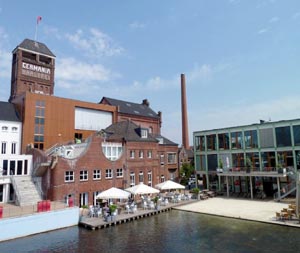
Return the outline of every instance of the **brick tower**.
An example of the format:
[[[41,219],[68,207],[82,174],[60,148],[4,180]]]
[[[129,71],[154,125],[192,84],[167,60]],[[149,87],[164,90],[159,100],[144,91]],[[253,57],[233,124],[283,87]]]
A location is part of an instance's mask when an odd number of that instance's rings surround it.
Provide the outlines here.
[[[55,60],[55,56],[48,48],[45,44],[28,39],[26,39],[13,50],[12,68],[11,83],[11,92],[10,96],[9,101],[11,101],[20,95],[26,92],[26,91],[48,95],[53,95],[54,89],[54,80]]]

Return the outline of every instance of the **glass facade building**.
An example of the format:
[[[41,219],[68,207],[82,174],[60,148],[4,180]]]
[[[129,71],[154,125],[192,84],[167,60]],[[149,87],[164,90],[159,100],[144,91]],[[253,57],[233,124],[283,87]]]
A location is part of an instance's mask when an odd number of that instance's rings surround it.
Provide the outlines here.
[[[263,122],[256,124],[209,130],[201,131],[197,131],[193,133],[195,164],[195,168],[198,175],[203,176],[206,184],[204,187],[211,188],[222,188],[222,182],[220,182],[220,175],[218,172],[226,173],[243,172],[250,168],[250,173],[257,173],[252,177],[257,181],[261,180],[261,184],[268,180],[273,189],[276,184],[276,178],[271,176],[267,178],[263,176],[259,179],[257,175],[270,172],[275,173],[281,173],[282,168],[288,172],[292,172],[300,169],[300,119],[273,122]],[[287,176],[280,178],[280,184],[288,184],[291,179],[287,172]],[[233,177],[232,181],[234,189],[234,180],[237,179]]]

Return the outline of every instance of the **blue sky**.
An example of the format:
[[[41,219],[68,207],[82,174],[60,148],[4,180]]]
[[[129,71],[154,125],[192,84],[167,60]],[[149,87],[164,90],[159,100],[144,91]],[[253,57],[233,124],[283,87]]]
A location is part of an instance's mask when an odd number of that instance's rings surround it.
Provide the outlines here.
[[[46,44],[56,56],[55,96],[59,96],[92,102],[99,102],[103,96],[139,103],[146,97],[150,102],[150,106],[156,111],[162,111],[163,121],[162,134],[181,145],[180,73],[186,73],[190,143],[194,131],[256,123],[261,119],[275,121],[289,119],[300,118],[300,0],[191,0],[187,1],[171,0],[163,0],[93,1],[89,0],[83,1],[39,1],[35,0],[23,1],[0,0],[0,100],[7,101],[10,93],[11,51],[26,38],[34,39],[36,18],[42,16],[38,29],[38,40]]]

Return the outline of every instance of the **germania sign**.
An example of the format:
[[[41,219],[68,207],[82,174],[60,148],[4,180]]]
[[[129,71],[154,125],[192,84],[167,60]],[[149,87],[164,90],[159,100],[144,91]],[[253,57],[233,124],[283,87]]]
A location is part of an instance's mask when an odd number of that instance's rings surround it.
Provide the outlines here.
[[[30,76],[47,80],[50,80],[50,76],[51,72],[50,68],[43,67],[28,63],[22,62],[22,74],[25,75]]]
[[[25,69],[26,69],[42,73],[49,74],[50,76],[50,69],[48,68],[43,67],[27,63],[23,62],[22,63],[22,68]]]

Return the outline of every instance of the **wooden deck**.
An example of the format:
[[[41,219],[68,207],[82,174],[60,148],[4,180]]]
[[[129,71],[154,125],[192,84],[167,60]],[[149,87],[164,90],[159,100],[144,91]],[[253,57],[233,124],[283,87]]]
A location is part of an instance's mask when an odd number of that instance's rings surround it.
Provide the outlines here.
[[[79,222],[79,226],[92,230],[107,228],[108,227],[130,222],[136,220],[148,217],[172,210],[173,207],[175,207],[192,203],[197,201],[199,200],[191,199],[193,200],[188,200],[182,201],[178,203],[173,203],[169,204],[166,206],[162,206],[157,210],[144,210],[140,208],[134,213],[127,213],[126,211],[122,210],[121,214],[119,214],[111,221],[104,221],[104,217],[93,217],[83,216],[83,217]]]

